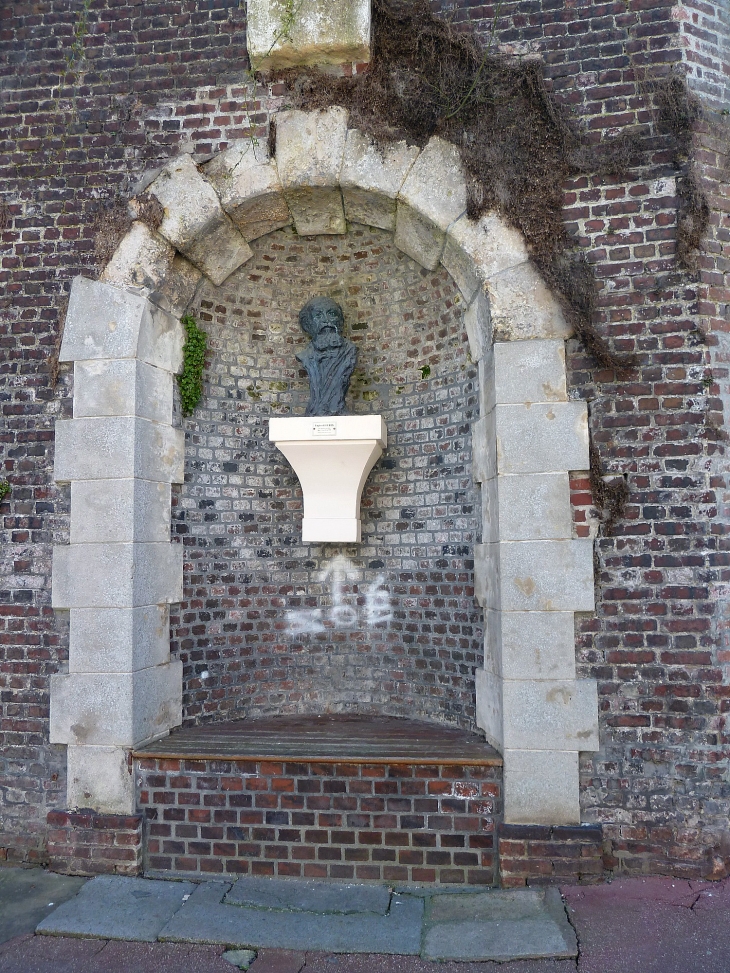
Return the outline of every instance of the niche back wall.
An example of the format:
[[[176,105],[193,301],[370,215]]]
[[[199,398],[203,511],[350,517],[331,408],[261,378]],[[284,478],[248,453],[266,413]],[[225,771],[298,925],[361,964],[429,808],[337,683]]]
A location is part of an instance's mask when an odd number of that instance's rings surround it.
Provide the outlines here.
[[[344,712],[397,715],[474,728],[474,670],[482,661],[482,614],[473,596],[473,544],[480,539],[479,502],[471,471],[471,424],[478,416],[478,376],[469,358],[460,295],[445,270],[426,271],[397,249],[386,231],[353,225],[345,236],[305,238],[286,227],[252,243],[255,257],[218,288],[208,282],[197,295],[192,313],[210,338],[204,400],[186,421],[186,482],[174,500],[173,528],[185,544],[184,600],[171,616],[172,648],[184,662],[184,718],[187,723],[281,714]],[[308,397],[307,379],[294,356],[307,342],[298,325],[298,310],[318,293],[333,296],[344,307],[347,333],[360,349],[347,406],[354,414],[381,413],[388,424],[389,444],[363,490],[361,545],[302,544],[302,496],[296,476],[267,436],[270,416],[303,415]]]

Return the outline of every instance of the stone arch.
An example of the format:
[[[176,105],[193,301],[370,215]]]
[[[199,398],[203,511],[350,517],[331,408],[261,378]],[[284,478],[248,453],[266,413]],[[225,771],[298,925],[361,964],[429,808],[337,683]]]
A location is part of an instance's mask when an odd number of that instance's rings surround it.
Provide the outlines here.
[[[60,358],[74,363],[74,419],[56,422],[56,481],[71,483],[71,544],[54,548],[53,606],[71,611],[70,672],[52,677],[50,742],[68,745],[68,805],[122,813],[134,810],[134,787],[128,757],[130,749],[164,735],[181,721],[182,664],[170,660],[166,607],[182,598],[182,549],[169,541],[171,483],[183,481],[183,433],[172,424],[173,378],[181,368],[182,330],[179,319],[203,274],[219,285],[252,255],[247,242],[291,223],[300,235],[345,233],[348,220],[393,230],[395,245],[427,269],[443,264],[462,293],[471,354],[480,371],[481,414],[473,429],[474,479],[481,484],[483,543],[475,548],[476,595],[485,612],[485,666],[477,672],[477,721],[505,761],[505,820],[512,823],[567,824],[579,822],[578,753],[598,749],[596,683],[576,678],[573,613],[593,609],[592,541],[572,538],[568,472],[589,467],[586,404],[567,400],[564,341],[571,334],[560,308],[531,263],[522,236],[492,212],[475,221],[466,216],[466,187],[456,147],[435,136],[422,150],[402,143],[379,149],[357,129],[350,129],[345,108],[280,112],[275,118],[276,147],[273,158],[264,143],[238,143],[199,167],[186,154],[170,161],[148,186],[166,210],[158,231],[135,221],[97,283],[80,277],[73,282]]]

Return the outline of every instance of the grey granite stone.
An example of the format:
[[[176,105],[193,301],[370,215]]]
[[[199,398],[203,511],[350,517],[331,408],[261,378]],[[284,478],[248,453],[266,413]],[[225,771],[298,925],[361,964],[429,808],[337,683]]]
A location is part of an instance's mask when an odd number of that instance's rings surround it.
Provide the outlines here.
[[[173,942],[224,943],[230,946],[251,947],[276,947],[285,949],[316,950],[337,953],[374,953],[416,955],[420,952],[423,909],[422,899],[394,896],[387,916],[360,913],[355,915],[322,915],[298,912],[279,912],[226,905],[223,900],[229,887],[225,884],[207,883],[199,886],[186,904],[167,924],[159,934],[160,940]]]
[[[356,884],[342,884],[325,881],[294,879],[283,879],[249,876],[240,878],[226,895],[225,904],[272,910],[288,910],[293,912],[351,914],[372,914],[383,916],[387,914],[391,897],[390,890],[383,886]]]
[[[188,882],[154,882],[149,880],[116,876],[100,876],[86,883],[75,898],[65,903],[37,926],[36,933],[48,935],[85,937],[145,942],[154,942],[162,928],[180,907],[185,897],[193,892],[196,886]]]
[[[557,888],[543,891],[526,889],[522,890],[496,891],[460,896],[435,896],[431,901],[422,955],[424,959],[468,961],[506,961],[522,959],[571,958],[578,954],[575,935],[569,923]]]

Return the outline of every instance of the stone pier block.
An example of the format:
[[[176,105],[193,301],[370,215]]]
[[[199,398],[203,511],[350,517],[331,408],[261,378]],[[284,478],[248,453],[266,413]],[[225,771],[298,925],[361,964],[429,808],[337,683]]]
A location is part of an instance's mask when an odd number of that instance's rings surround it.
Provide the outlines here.
[[[76,361],[74,367],[74,385],[73,400],[74,418],[110,416],[134,416],[171,425],[173,414],[173,376],[171,372],[131,359],[106,360],[99,359],[88,361]]]
[[[501,688],[501,681],[490,672],[483,669],[477,669],[475,673],[476,689],[476,724],[484,731],[487,741],[501,753],[504,748],[503,719],[503,698]]]
[[[170,483],[183,482],[184,458],[184,432],[166,425],[134,417],[101,417],[56,421],[56,443],[54,477],[58,483],[80,480],[136,477]]]
[[[499,637],[499,657],[501,665],[500,671],[503,678],[511,680],[574,680],[576,674],[574,613],[569,611],[527,612],[500,612],[500,614],[489,612],[485,618],[485,643],[490,643],[494,635]],[[495,655],[495,649],[485,649],[491,658]]]
[[[232,272],[252,257],[252,250],[223,210],[215,190],[201,175],[190,156],[182,154],[167,164],[149,188],[149,192],[157,198],[164,208],[165,215],[158,232],[181,252],[217,285],[222,284]]]
[[[97,811],[116,814],[133,814],[136,809],[134,780],[129,751],[118,747],[84,746],[69,746],[67,750],[67,790],[66,803],[69,808],[91,808]]]
[[[598,704],[595,680],[538,681],[532,680],[516,681],[504,680],[501,684],[503,712],[504,746],[509,749],[530,750],[558,750],[595,751],[599,749],[598,736]]]
[[[549,404],[512,404],[496,406],[497,461],[500,475],[557,472],[587,469],[589,464],[589,448],[587,408],[584,402],[557,402]]]
[[[485,609],[500,610],[500,575],[499,544],[474,544],[474,572],[475,598],[480,606]]]
[[[137,746],[165,735],[182,721],[182,662],[173,661],[166,664],[128,673],[72,673],[51,676],[50,741],[74,746],[111,746],[128,747]]]
[[[218,154],[204,168],[205,176],[217,191],[223,207],[246,240],[250,241],[275,230],[291,224],[292,220],[283,192],[276,166],[270,159],[266,142],[262,140],[254,141],[247,139],[238,142],[227,150]]]
[[[182,600],[182,545],[158,543],[116,543],[112,544],[76,544],[55,547],[53,553],[52,603],[54,608],[129,608],[174,603]]]
[[[72,481],[71,486],[71,544],[96,543],[164,543],[170,541],[171,495],[170,483],[129,478],[125,479]]]
[[[495,411],[491,410],[472,424],[472,469],[475,482],[483,483],[497,475],[496,428],[496,420]]]
[[[70,609],[70,638],[69,671],[82,673],[105,672],[131,672],[168,663],[170,657],[169,608],[164,604],[131,609]]]
[[[297,231],[300,235],[339,234],[347,231],[339,182],[346,141],[348,113],[346,109],[336,107],[312,112],[286,111],[279,113],[276,124],[276,163],[280,180]]]
[[[593,544],[591,540],[534,540],[515,542],[500,542],[499,549],[500,604],[486,602],[485,607],[500,608],[504,611],[590,611],[594,610]],[[492,552],[485,552],[486,559],[495,556]]]
[[[567,401],[565,361],[565,342],[561,339],[538,339],[494,343],[494,378],[496,402],[502,404],[561,402]]]
[[[495,538],[490,534],[489,540],[495,539],[516,541],[523,540],[571,539],[572,534],[572,520],[568,472],[554,473],[517,475],[506,475],[498,478],[499,528],[499,537]],[[482,484],[483,504],[487,489],[487,484]],[[483,535],[486,540],[486,532],[483,526]]]
[[[529,824],[570,825],[580,823],[578,751],[522,750],[504,749],[504,819],[506,824]]]
[[[137,358],[149,364],[175,373],[181,371],[184,332],[180,321],[141,296],[100,281],[92,281],[80,276],[73,280],[59,358],[61,362],[95,359],[124,359]]]

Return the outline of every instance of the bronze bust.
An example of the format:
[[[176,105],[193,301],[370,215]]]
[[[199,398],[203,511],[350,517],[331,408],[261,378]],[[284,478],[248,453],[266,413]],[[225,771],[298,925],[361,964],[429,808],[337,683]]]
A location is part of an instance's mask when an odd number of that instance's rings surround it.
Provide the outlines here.
[[[318,297],[309,301],[299,312],[299,322],[302,329],[311,339],[310,344],[296,356],[309,375],[310,397],[305,415],[310,416],[331,416],[343,414],[345,410],[345,399],[357,359],[357,349],[353,342],[344,336],[344,315],[342,309],[332,298]]]

